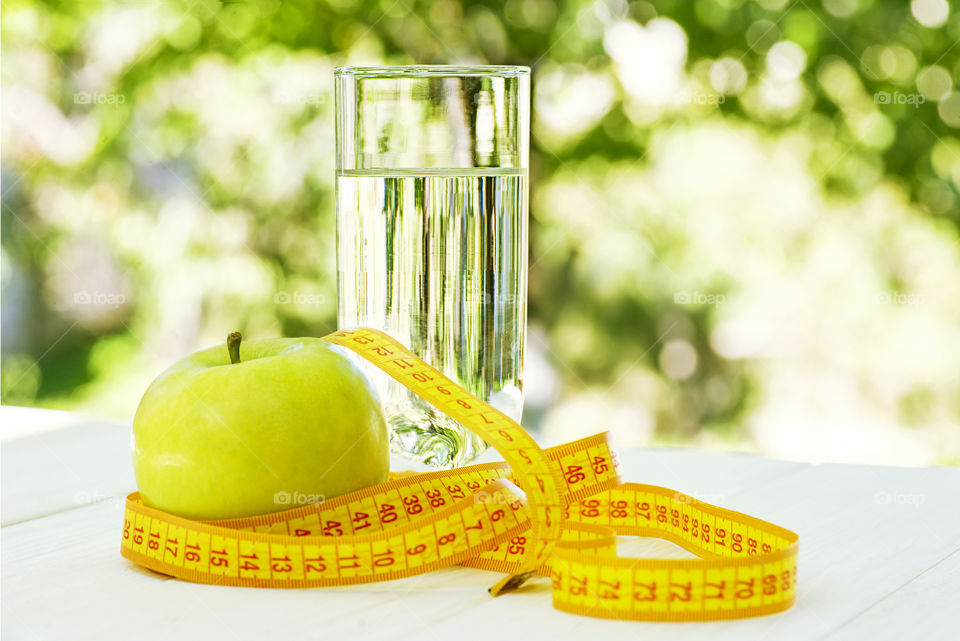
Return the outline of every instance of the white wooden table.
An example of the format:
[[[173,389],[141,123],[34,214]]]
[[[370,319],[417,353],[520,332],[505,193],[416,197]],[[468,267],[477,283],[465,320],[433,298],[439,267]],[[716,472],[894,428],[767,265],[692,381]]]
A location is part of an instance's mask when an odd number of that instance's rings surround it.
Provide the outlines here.
[[[268,590],[190,584],[149,572],[121,558],[119,550],[124,495],[135,488],[129,453],[129,426],[64,413],[0,407],[2,455],[2,639],[258,639],[425,639],[438,641],[472,639],[733,639],[831,639],[960,639],[960,470],[952,468],[903,468],[805,464],[770,460],[757,456],[665,449],[620,451],[628,480],[663,485],[782,525],[800,533],[798,603],[787,613],[739,621],[711,623],[635,623],[584,618],[552,610],[548,582],[536,581],[519,592],[493,599],[485,591],[500,575],[456,567],[400,581],[336,589]],[[682,557],[688,554],[665,541],[625,539],[622,553]]]

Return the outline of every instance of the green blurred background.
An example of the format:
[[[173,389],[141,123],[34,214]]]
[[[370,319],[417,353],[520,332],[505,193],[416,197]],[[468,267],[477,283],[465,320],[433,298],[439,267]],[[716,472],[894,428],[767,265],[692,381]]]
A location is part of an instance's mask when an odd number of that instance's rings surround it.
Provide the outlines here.
[[[960,92],[960,16],[943,0],[844,0],[502,1],[328,0],[324,2],[9,2],[2,13],[2,402],[130,418],[151,377],[187,352],[216,343],[235,327],[250,337],[322,335],[336,328],[332,72],[340,64],[468,63],[528,64],[534,67],[530,291],[525,423],[550,443],[610,428],[619,445],[679,444],[765,452],[794,459],[914,464],[960,462]]]

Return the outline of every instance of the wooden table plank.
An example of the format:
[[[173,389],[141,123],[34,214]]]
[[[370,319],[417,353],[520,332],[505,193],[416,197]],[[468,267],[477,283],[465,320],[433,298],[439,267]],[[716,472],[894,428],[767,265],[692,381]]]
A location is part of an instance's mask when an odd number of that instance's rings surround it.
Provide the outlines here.
[[[50,430],[4,442],[0,455],[0,493],[2,497],[2,524],[6,525],[122,496],[135,488],[130,451],[130,426],[118,423],[84,421],[77,424]]]
[[[44,432],[87,423],[104,421],[73,412],[6,405],[0,405],[0,443],[6,444],[20,438],[36,435]]]
[[[958,579],[960,575],[960,549],[948,557],[915,578],[830,634],[824,641],[853,641],[863,639],[879,639],[888,638],[892,631],[901,631],[905,638],[932,640],[954,640],[960,637],[960,614],[957,610],[958,598]]]

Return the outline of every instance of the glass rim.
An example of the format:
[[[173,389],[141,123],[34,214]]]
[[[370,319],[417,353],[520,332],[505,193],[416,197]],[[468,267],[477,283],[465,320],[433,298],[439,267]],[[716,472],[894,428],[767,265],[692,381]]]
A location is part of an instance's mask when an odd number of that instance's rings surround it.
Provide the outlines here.
[[[521,77],[530,75],[530,67],[518,65],[379,65],[377,66],[341,66],[335,68],[335,76],[340,77],[376,78],[459,77],[481,76],[492,77]]]

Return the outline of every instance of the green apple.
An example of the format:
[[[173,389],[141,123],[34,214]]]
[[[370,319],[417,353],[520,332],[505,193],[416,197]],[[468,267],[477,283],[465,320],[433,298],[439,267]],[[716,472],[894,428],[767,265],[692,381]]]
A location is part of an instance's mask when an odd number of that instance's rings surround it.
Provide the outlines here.
[[[139,490],[145,504],[185,517],[204,520],[234,518],[269,513],[343,494],[387,480],[389,468],[388,433],[380,404],[370,382],[345,349],[318,338],[250,340],[241,344],[239,332],[229,336],[227,345],[195,353],[167,369],[149,386],[137,410],[133,427],[133,466]]]

